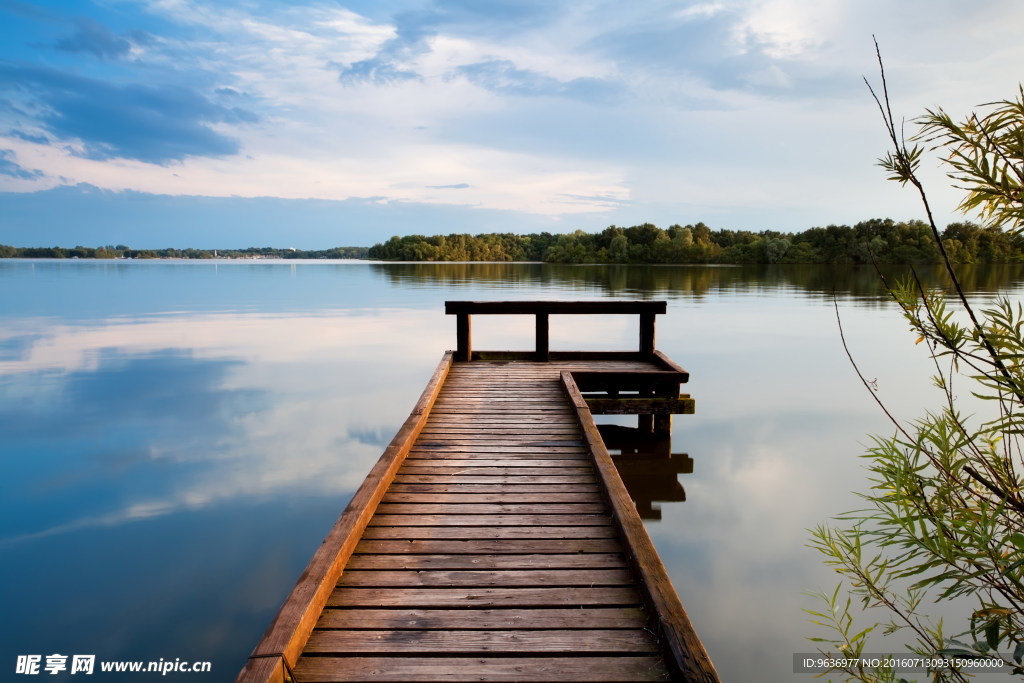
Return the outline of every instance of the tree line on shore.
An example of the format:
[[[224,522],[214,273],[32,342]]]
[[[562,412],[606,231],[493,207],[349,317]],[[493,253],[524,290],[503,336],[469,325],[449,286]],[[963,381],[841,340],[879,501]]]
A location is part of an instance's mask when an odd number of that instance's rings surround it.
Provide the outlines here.
[[[370,259],[409,261],[540,261],[562,263],[805,264],[863,264],[868,263],[917,264],[938,263],[942,257],[928,225],[920,220],[897,222],[890,219],[871,219],[851,226],[831,225],[797,233],[712,230],[703,223],[683,226],[674,224],[665,230],[649,223],[630,227],[611,226],[597,234],[578,231],[566,234],[539,233],[522,235],[509,233],[470,235],[466,234],[396,236],[370,247],[367,254]],[[943,244],[954,263],[1024,263],[1024,237],[968,222],[950,223],[942,233]]]
[[[223,258],[236,259],[259,258],[302,259],[355,259],[366,258],[368,249],[364,247],[339,247],[323,250],[301,250],[288,248],[254,247],[243,249],[212,250],[191,248],[183,249],[168,248],[162,249],[133,249],[124,245],[111,245],[96,247],[77,246],[72,248],[58,247],[16,247],[0,244],[0,258],[30,258],[139,259],[173,258],[178,259],[202,259]]]
[[[425,262],[436,261],[526,261],[577,264],[867,264],[939,264],[941,255],[928,223],[915,220],[899,222],[888,219],[871,219],[852,226],[831,225],[798,232],[713,230],[703,223],[662,228],[649,223],[630,227],[611,226],[596,234],[580,230],[565,234],[540,233],[526,234],[504,233],[394,236],[371,247],[338,247],[322,250],[285,249],[268,247],[218,250],[200,249],[133,249],[124,245],[60,247],[15,247],[0,244],[0,258],[48,258],[141,259],[164,258],[195,259],[225,258],[354,259]],[[1024,236],[989,226],[960,222],[949,224],[941,234],[943,246],[955,264],[1024,263]]]

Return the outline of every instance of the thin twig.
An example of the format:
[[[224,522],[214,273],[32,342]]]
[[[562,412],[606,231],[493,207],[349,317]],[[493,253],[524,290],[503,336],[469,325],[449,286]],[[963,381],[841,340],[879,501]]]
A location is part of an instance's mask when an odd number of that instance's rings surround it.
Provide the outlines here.
[[[856,362],[848,346],[845,336],[837,299],[835,292],[833,292],[833,300],[840,337],[843,348],[848,358],[858,377],[868,392],[900,433],[904,435],[908,441],[913,441],[913,438],[898,419],[893,416],[884,403],[880,400],[872,386],[866,379]]]

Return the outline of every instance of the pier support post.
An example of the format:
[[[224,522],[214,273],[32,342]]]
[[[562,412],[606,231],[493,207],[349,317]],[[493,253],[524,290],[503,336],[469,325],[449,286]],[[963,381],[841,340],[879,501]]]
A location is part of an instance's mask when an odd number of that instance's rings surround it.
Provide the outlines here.
[[[454,361],[467,362],[471,360],[472,356],[471,329],[471,318],[470,314],[461,312],[456,315],[457,321],[457,348]]]
[[[653,355],[655,348],[655,312],[645,311],[640,313],[639,346],[640,353],[647,355]]]
[[[672,414],[654,415],[653,431],[656,436],[663,437],[670,436],[672,431]]]
[[[536,341],[535,348],[537,361],[545,362],[549,361],[549,313],[536,313],[536,326],[535,335]]]

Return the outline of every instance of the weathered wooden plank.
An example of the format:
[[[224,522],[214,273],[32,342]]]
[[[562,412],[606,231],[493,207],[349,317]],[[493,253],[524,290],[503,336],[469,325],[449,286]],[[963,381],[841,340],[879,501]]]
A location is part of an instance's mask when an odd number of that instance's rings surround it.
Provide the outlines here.
[[[247,661],[237,679],[239,681],[259,681],[263,683],[290,683],[282,656],[252,656]]]
[[[444,431],[438,431],[438,426],[434,425],[429,432],[425,430],[422,436],[424,443],[446,443],[455,445],[490,444],[522,445],[523,444],[560,442],[567,446],[577,446],[580,439],[578,430],[562,429],[550,425],[546,428],[542,425],[514,427],[500,424],[485,425],[460,422],[439,426]]]
[[[577,539],[609,539],[615,537],[614,527],[608,525],[569,527],[504,527],[499,538],[489,529],[478,527],[367,527],[357,552],[389,552],[434,553],[461,552],[472,553],[501,552],[617,552],[621,548],[611,545],[595,546],[576,542]],[[418,544],[418,540],[429,541],[433,540],[456,541],[444,547],[454,550],[440,550],[428,544]],[[386,550],[373,550],[384,546],[363,545],[369,541],[395,539],[395,543]],[[555,538],[565,542],[564,548],[554,543]],[[529,540],[537,540],[537,544],[521,543]]]
[[[362,607],[420,607],[530,607],[535,608],[551,606],[631,606],[640,604],[640,596],[635,587],[556,587],[550,588],[518,587],[485,588],[469,587],[447,588],[373,588],[339,587],[334,589],[328,602],[329,606]]]
[[[252,654],[253,658],[281,657],[286,668],[295,663],[350,555],[356,546],[362,532],[416,437],[426,422],[432,405],[452,364],[452,354],[446,352],[409,416],[375,465],[314,555]],[[238,679],[239,683],[264,681],[263,675],[267,673],[265,668],[244,668]]]
[[[507,476],[511,475],[520,476],[538,475],[545,476],[586,475],[592,472],[592,467],[567,466],[553,467],[525,467],[505,466],[501,467],[453,466],[435,466],[427,467],[410,464],[404,464],[399,473],[406,476],[421,475],[476,477],[489,476]]]
[[[491,683],[521,681],[593,683],[625,683],[669,680],[660,656],[512,657],[352,657],[338,658],[319,656],[304,658],[295,670],[297,682],[316,681],[323,683],[392,683],[403,682],[435,683],[439,681],[454,683]]]
[[[535,431],[554,424],[564,424],[565,415],[553,416],[518,415],[514,414],[489,414],[473,416],[454,413],[449,413],[442,415],[433,415],[431,425],[434,429],[440,426],[446,428],[471,427],[485,430],[496,429],[515,429],[521,427],[525,430]]]
[[[581,455],[586,459],[587,453],[584,448],[576,447],[513,446],[509,447],[478,445],[455,445],[451,447],[435,446],[424,448],[416,447],[410,450],[409,457],[415,456],[420,459],[445,458],[482,458],[515,461],[525,458],[541,457],[545,459],[558,459],[579,460]]]
[[[678,384],[688,382],[688,375],[685,371],[665,370],[649,368],[645,370],[621,371],[614,372],[587,370],[573,371],[573,378],[581,392],[596,391],[614,391],[623,392],[643,390],[656,390],[673,389],[678,393]],[[446,389],[442,391],[442,395],[449,389],[446,382]]]
[[[463,514],[397,515],[377,514],[370,521],[369,526],[452,526],[475,527],[536,526],[578,526],[601,525],[607,522],[609,514],[583,514],[569,515],[547,514]],[[501,531],[495,531],[495,536],[500,537]]]
[[[542,474],[547,470],[556,470],[560,472],[576,471],[587,471],[591,468],[589,461],[582,458],[533,458],[528,454],[497,459],[489,459],[482,456],[476,458],[451,456],[442,458],[437,457],[429,458],[422,455],[416,458],[407,460],[403,473],[425,473],[426,469],[436,468],[457,469],[461,471],[470,468],[481,474],[486,473],[479,470],[489,469],[500,470],[494,473],[515,473],[515,470],[531,470],[527,473]]]
[[[520,450],[503,453],[469,450],[453,450],[435,449],[411,451],[407,457],[407,463],[412,464],[422,465],[421,460],[466,460],[470,461],[485,460],[507,464],[524,465],[521,461],[531,459],[547,461],[552,460],[559,460],[574,461],[577,466],[584,462],[589,462],[589,457],[585,452],[579,453],[560,451],[551,452],[545,449],[536,448],[532,449],[524,448]]]
[[[482,435],[494,435],[501,434],[503,430],[513,430],[521,428],[523,436],[532,436],[536,433],[549,434],[548,427],[562,429],[566,428],[565,415],[551,416],[532,415],[511,413],[505,414],[487,414],[471,416],[454,413],[432,415],[431,429],[443,429],[447,433],[452,434],[457,431],[464,431],[468,429],[478,430]],[[578,431],[568,432],[578,434]]]
[[[670,670],[684,680],[716,683],[720,680],[704,647],[697,635],[645,528],[604,444],[591,414],[570,373],[564,371],[561,376],[569,399],[576,408],[579,422],[590,448],[622,539],[628,550],[628,556],[639,579],[644,599],[657,619],[655,625],[659,642],[662,642]]]
[[[474,396],[464,395],[452,396],[446,393],[441,394],[434,406],[439,407],[452,404],[465,405],[493,405],[504,408],[519,405],[530,407],[542,407],[547,406],[560,407],[565,405],[564,397],[558,397],[555,393],[548,396],[540,396],[535,393],[529,394],[524,392],[521,396],[509,396],[506,392],[496,393],[490,395]]]
[[[561,441],[557,440],[545,441],[534,439],[507,440],[488,436],[464,443],[460,443],[461,440],[443,441],[435,439],[418,440],[410,452],[421,453],[431,453],[435,451],[450,453],[464,452],[473,453],[496,453],[500,454],[513,453],[555,453],[586,454],[586,450],[580,441]]]
[[[532,403],[543,404],[558,404],[558,397],[549,391],[551,377],[519,381],[509,378],[503,380],[496,378],[489,380],[502,383],[491,385],[491,390],[474,392],[471,396],[468,389],[445,395],[444,400],[449,403],[463,401],[492,403],[498,405],[527,404]],[[542,387],[542,393],[537,393],[538,384]],[[518,385],[518,389],[509,388]]]
[[[432,414],[437,418],[473,416],[489,420],[525,420],[547,418],[554,422],[565,422],[573,416],[565,404],[516,403],[501,404],[489,402],[472,403],[461,401],[448,403],[436,407]]]
[[[549,365],[546,369],[527,373],[510,373],[491,368],[484,374],[469,373],[454,379],[447,387],[449,393],[480,393],[488,395],[524,395],[554,397],[552,378],[557,378],[557,370],[552,372],[553,368]]]
[[[515,453],[505,454],[483,453],[454,453],[435,452],[431,453],[419,453],[407,460],[409,467],[444,467],[461,469],[467,467],[535,467],[554,468],[556,474],[564,471],[566,467],[581,468],[591,466],[589,458],[569,453]]]
[[[635,653],[651,654],[657,652],[657,647],[649,633],[641,629],[620,629],[610,630],[590,629],[586,630],[450,630],[395,631],[389,630],[317,630],[310,638],[304,653],[353,655],[384,653],[476,654],[559,653],[598,653],[602,654]]]
[[[443,395],[438,397],[438,404],[490,405],[499,408],[510,408],[515,406],[534,407],[556,407],[564,404],[564,396],[561,401],[556,395],[540,396],[535,393],[531,395],[510,396],[505,392],[500,393],[494,392],[484,396],[473,397],[465,395]]]
[[[567,449],[546,449],[538,446],[532,447],[523,446],[519,449],[511,449],[505,452],[495,451],[479,451],[470,446],[455,446],[454,449],[417,449],[409,452],[410,465],[412,460],[467,460],[475,462],[479,460],[491,460],[503,464],[515,464],[522,465],[522,460],[562,460],[573,461],[579,468],[581,460],[588,461],[587,451],[574,451]]]
[[[480,415],[474,420],[467,416],[454,413],[432,414],[429,425],[430,429],[463,429],[468,428],[481,429],[485,432],[495,430],[523,428],[528,433],[534,431],[542,431],[549,427],[564,429],[570,428],[571,424],[565,415],[559,415],[556,420],[550,415],[545,421],[544,416],[526,414],[520,415],[511,412]]]
[[[639,397],[605,398],[585,398],[591,414],[624,415],[635,414],[658,415],[683,414],[693,414],[695,410],[695,400],[686,395],[681,395],[677,398]]]
[[[439,416],[452,413],[463,414],[495,414],[504,415],[513,414],[517,415],[548,414],[566,415],[568,412],[564,401],[558,402],[528,402],[524,401],[510,402],[499,402],[486,399],[473,400],[475,401],[462,400],[439,402],[434,409],[432,413]]]
[[[441,425],[429,424],[420,437],[425,442],[436,441],[446,443],[465,441],[474,442],[501,439],[508,443],[513,444],[524,442],[545,441],[579,442],[579,431],[571,425],[552,422],[546,425],[534,425],[527,431],[519,431],[499,425],[468,425],[456,423]]]
[[[459,399],[463,398],[476,399],[499,399],[558,401],[559,397],[556,371],[548,374],[527,379],[506,377],[501,379],[482,377],[478,379],[446,384],[438,398]]]
[[[570,474],[561,471],[558,475],[549,474],[541,475],[518,473],[502,476],[454,473],[418,474],[408,474],[400,472],[393,481],[397,484],[481,484],[496,485],[500,484],[517,485],[546,484],[550,485],[561,484],[594,484],[597,480],[596,475],[590,471]]]
[[[596,483],[551,484],[543,483],[528,484],[524,483],[474,484],[439,484],[393,483],[389,490],[388,495],[410,493],[444,493],[472,495],[477,494],[508,494],[517,496],[548,495],[555,495],[575,493],[589,493],[598,491]]]
[[[588,492],[546,491],[509,493],[507,488],[500,492],[481,493],[447,492],[408,492],[396,491],[392,486],[381,503],[452,503],[457,504],[478,503],[589,503],[602,504],[600,496],[596,490]]]
[[[403,569],[407,570],[470,569],[578,569],[623,568],[627,566],[623,555],[615,553],[575,553],[571,554],[537,554],[479,555],[453,554],[421,555],[400,555],[386,554],[372,555],[356,554],[351,557],[346,567],[346,573],[355,570]]]
[[[536,419],[551,418],[562,418],[571,416],[571,412],[563,406],[533,406],[519,405],[505,408],[492,405],[470,406],[453,404],[439,407],[433,411],[433,415],[456,415],[480,417],[490,416],[499,417],[514,415],[520,419],[532,417]]]
[[[377,508],[377,515],[413,515],[417,516],[438,515],[606,515],[606,507],[601,503],[443,503],[382,503]]]
[[[689,377],[689,373],[677,363],[661,351],[655,350],[652,356],[651,360],[659,365],[663,368],[672,371],[678,372],[685,375],[686,379],[682,381],[688,381]]]
[[[390,629],[394,630],[425,629],[548,629],[570,628],[587,629],[644,628],[648,615],[639,607],[597,607],[599,608],[493,609],[345,609],[331,608],[325,609],[316,627],[326,629]]]
[[[447,449],[458,446],[500,447],[514,451],[524,446],[545,449],[569,449],[582,450],[585,444],[571,432],[551,435],[512,433],[504,434],[477,431],[475,432],[440,434],[436,432],[425,435],[421,433],[416,445],[417,449],[432,449],[432,447],[443,447]]]
[[[559,399],[557,379],[557,372],[526,378],[515,378],[508,376],[501,378],[493,376],[470,380],[460,384],[458,382],[446,385],[439,397],[449,400],[465,399],[476,400],[502,399],[517,400],[538,400],[555,403]]]
[[[338,585],[342,587],[355,587],[374,588],[378,587],[413,588],[425,587],[454,588],[537,586],[554,587],[591,586],[620,586],[634,584],[634,579],[631,572],[624,569],[479,569],[463,570],[421,569],[399,570],[346,570],[339,579]]]
[[[532,374],[550,372],[553,364],[519,359],[513,359],[507,362],[489,362],[487,367],[476,367],[473,363],[459,364],[459,373],[455,379],[464,380],[468,377],[481,376],[479,373],[483,372],[487,373],[492,372],[498,375],[505,374],[521,374],[525,375]],[[636,354],[608,359],[611,363],[632,362]]]
[[[357,546],[357,552],[363,554],[523,554],[608,553],[620,552],[623,548],[614,537],[611,527],[582,527],[591,531],[593,536],[575,537],[559,534],[546,537],[542,535],[511,537],[500,539],[482,537],[461,539],[457,536],[451,538],[437,537],[421,539],[396,539],[392,537],[364,538]]]

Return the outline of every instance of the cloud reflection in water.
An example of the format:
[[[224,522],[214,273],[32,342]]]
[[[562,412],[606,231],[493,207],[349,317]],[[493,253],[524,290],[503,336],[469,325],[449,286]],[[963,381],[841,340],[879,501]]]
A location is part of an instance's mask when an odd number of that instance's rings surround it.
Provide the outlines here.
[[[30,342],[12,326],[0,346],[20,346],[17,357],[0,356],[0,427],[6,435],[0,466],[4,476],[0,537],[3,544],[94,526],[111,526],[237,499],[255,500],[293,495],[346,495],[355,489],[409,408],[398,396],[412,404],[449,335],[430,312],[400,311],[393,315],[347,312],[316,316],[217,314],[108,320],[77,326],[36,322]],[[412,351],[399,339],[414,334],[423,339],[422,352]],[[32,453],[30,461],[17,455]]]

